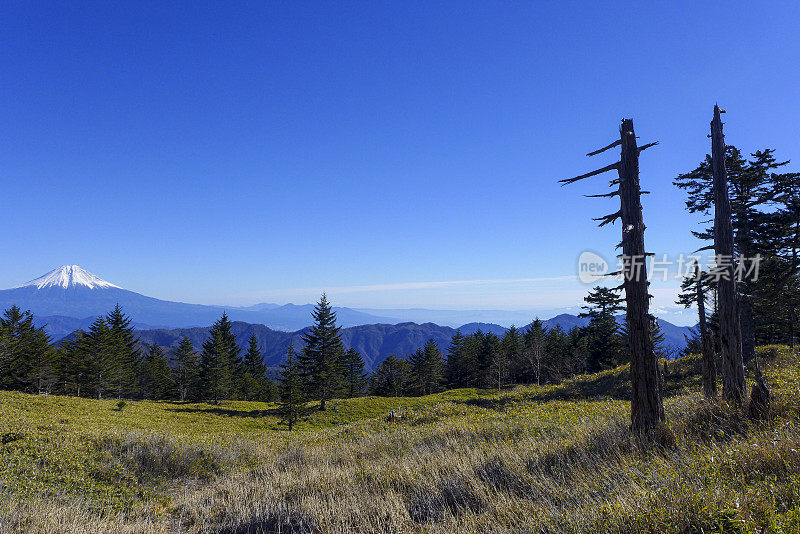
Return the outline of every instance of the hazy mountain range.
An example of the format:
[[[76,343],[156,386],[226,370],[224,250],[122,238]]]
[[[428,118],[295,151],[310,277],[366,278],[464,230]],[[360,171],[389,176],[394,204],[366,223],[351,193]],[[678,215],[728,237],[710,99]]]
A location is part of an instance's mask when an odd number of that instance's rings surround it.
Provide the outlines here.
[[[198,348],[207,336],[209,326],[224,312],[234,321],[234,332],[243,347],[252,333],[256,334],[268,365],[273,366],[279,363],[288,344],[302,345],[301,334],[311,323],[312,305],[282,305],[265,303],[247,307],[231,307],[200,305],[160,300],[129,291],[102,279],[76,265],[60,267],[19,287],[0,291],[0,309],[6,309],[15,304],[34,313],[38,325],[42,325],[56,342],[79,329],[87,329],[97,316],[105,314],[118,303],[132,319],[143,343],[173,346],[184,336],[188,336]],[[466,334],[482,331],[503,335],[507,328],[490,321],[476,321],[458,324],[457,317],[489,318],[504,314],[504,321],[513,316],[520,325],[527,325],[533,319],[525,312],[430,310],[418,309],[362,310],[347,308],[335,308],[345,345],[361,351],[370,370],[389,354],[408,355],[433,337],[444,350],[457,329]],[[668,346],[678,349],[685,347],[685,337],[691,330],[659,319]],[[569,314],[561,314],[543,322],[548,327],[560,326],[565,330],[587,324],[589,320]],[[426,318],[439,317],[445,325],[435,324]]]

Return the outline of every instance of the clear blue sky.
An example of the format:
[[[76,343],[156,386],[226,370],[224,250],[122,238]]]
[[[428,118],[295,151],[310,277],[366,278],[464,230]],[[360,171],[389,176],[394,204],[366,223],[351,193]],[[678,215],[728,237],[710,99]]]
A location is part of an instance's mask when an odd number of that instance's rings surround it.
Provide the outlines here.
[[[590,218],[613,211],[612,200],[584,199],[581,194],[605,192],[605,178],[563,189],[555,181],[613,161],[613,153],[590,159],[583,154],[615,139],[621,117],[632,117],[642,141],[659,140],[662,144],[642,155],[640,180],[653,194],[645,199],[648,249],[673,254],[698,248],[688,232],[696,220],[684,213],[683,194],[671,185],[672,177],[697,165],[708,149],[708,125],[714,101],[726,108],[727,141],[749,151],[767,146],[800,164],[800,4],[796,2],[615,2],[558,2],[286,2],[84,3],[4,2],[0,10],[0,167],[4,229],[0,244],[0,287],[12,287],[62,264],[78,264],[123,287],[162,298],[204,303],[309,302],[326,287],[339,305],[359,306],[522,309],[576,305],[587,288],[565,280],[432,284],[449,281],[547,279],[574,275],[577,255],[587,247],[612,256],[620,226],[596,228]]]

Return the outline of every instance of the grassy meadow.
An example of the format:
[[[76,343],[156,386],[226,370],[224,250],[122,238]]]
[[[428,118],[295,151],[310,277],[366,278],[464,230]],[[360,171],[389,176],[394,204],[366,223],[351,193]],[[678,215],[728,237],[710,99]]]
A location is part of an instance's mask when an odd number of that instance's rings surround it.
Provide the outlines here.
[[[654,444],[642,444],[627,431],[629,414],[627,368],[582,376],[556,386],[517,388],[503,393],[460,389],[420,398],[364,398],[333,401],[326,413],[312,409],[293,432],[280,425],[273,404],[228,401],[220,405],[100,400],[0,392],[0,532],[442,532],[548,532],[800,533],[800,360],[785,347],[761,347],[758,353],[773,395],[773,412],[767,420],[751,420],[745,411],[700,397],[699,358],[691,356],[669,364],[665,385],[668,427]]]

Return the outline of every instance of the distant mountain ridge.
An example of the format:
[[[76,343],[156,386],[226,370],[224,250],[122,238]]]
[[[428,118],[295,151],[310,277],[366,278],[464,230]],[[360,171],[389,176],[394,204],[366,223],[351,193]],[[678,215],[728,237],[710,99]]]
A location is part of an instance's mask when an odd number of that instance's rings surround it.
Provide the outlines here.
[[[137,324],[168,328],[203,326],[210,325],[225,312],[231,319],[256,324],[265,324],[274,329],[292,332],[308,325],[313,308],[311,304],[299,305],[291,304],[281,305],[264,303],[249,307],[203,305],[166,301],[142,295],[113,284],[76,265],[64,265],[44,275],[12,289],[0,290],[0,309],[4,310],[14,305],[32,312],[39,318],[59,317],[61,319],[48,321],[48,332],[57,340],[75,329],[64,330],[60,325],[68,323],[64,318],[74,318],[80,321],[108,313],[116,304],[121,305],[124,310]],[[346,308],[335,308],[341,326],[350,326],[372,323],[394,323],[399,321]]]
[[[208,327],[225,312],[236,323],[238,342],[244,346],[250,333],[256,333],[269,365],[277,365],[289,341],[299,346],[301,333],[311,322],[312,303],[303,305],[262,303],[247,307],[232,307],[192,304],[160,300],[133,292],[111,283],[76,265],[64,265],[15,288],[0,291],[0,309],[4,310],[14,305],[33,312],[38,326],[44,325],[53,340],[59,340],[79,329],[87,329],[97,316],[106,314],[118,303],[140,331],[142,342],[173,346],[186,334],[198,348],[207,335]],[[457,319],[462,312],[443,310],[385,310],[394,317],[386,317],[348,308],[334,308],[345,345],[361,351],[370,369],[390,354],[408,355],[432,338],[445,350],[457,328],[444,326],[429,321],[398,320],[399,315],[441,316],[449,321]],[[676,326],[666,321],[660,320],[668,344],[677,348],[685,346],[684,335],[690,332],[689,328]],[[561,314],[542,322],[548,329],[557,325],[566,331],[575,326],[584,326],[589,320],[569,314]],[[466,336],[480,330],[502,336],[506,330],[504,326],[484,321],[474,321],[458,327]],[[524,319],[520,324],[527,325],[531,319],[526,312],[513,312],[516,319]],[[470,311],[468,316],[482,316],[493,312]]]
[[[425,344],[430,339],[435,340],[443,352],[447,349],[454,334],[459,331],[466,335],[479,331],[496,333],[500,337],[508,330],[500,325],[471,323],[457,329],[432,323],[408,323],[394,324],[371,324],[342,328],[341,335],[345,348],[354,348],[362,354],[367,369],[372,370],[390,354],[406,357]],[[244,350],[251,335],[255,334],[261,348],[265,363],[272,368],[279,365],[283,360],[286,349],[291,342],[295,347],[303,347],[302,336],[309,328],[291,332],[276,331],[262,324],[251,324],[235,321],[232,328],[240,347]],[[143,344],[156,344],[167,347],[175,347],[184,336],[189,338],[198,350],[208,335],[209,327],[196,328],[144,330],[137,332]],[[684,334],[690,334],[689,327],[678,327],[665,321],[660,321],[667,345],[679,350],[685,346]],[[566,331],[577,325],[586,324],[589,320],[566,314],[542,322],[546,328],[560,327]]]

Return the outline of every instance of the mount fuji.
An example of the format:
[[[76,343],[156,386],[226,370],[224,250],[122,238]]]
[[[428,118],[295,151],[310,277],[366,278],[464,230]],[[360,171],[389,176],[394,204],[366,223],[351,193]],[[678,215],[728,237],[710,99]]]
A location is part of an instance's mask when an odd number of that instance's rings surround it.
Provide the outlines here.
[[[14,305],[34,313],[37,323],[47,322],[49,333],[56,339],[63,333],[88,326],[94,317],[106,314],[118,303],[139,328],[170,328],[207,326],[214,323],[224,311],[233,320],[266,325],[273,329],[292,331],[308,326],[313,305],[269,305],[265,304],[244,308],[192,304],[161,300],[130,291],[107,281],[77,265],[63,265],[40,277],[14,288],[0,291],[0,312]],[[335,308],[341,326],[351,326],[370,323],[396,323],[398,320],[365,313],[346,308]]]

